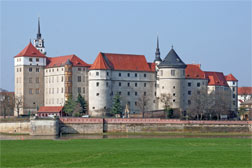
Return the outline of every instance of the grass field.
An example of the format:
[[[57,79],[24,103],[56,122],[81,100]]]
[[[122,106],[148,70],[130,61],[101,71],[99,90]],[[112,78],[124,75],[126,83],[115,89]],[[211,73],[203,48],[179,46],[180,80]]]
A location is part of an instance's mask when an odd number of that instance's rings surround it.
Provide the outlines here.
[[[252,149],[251,139],[233,138],[184,138],[158,139],[151,138],[147,139],[99,139],[65,140],[25,140],[1,141],[1,167],[30,167],[34,168],[55,167],[99,167],[103,168],[118,167],[153,167],[194,168],[210,167],[223,168],[227,167],[230,168],[248,168],[252,167],[251,151]]]

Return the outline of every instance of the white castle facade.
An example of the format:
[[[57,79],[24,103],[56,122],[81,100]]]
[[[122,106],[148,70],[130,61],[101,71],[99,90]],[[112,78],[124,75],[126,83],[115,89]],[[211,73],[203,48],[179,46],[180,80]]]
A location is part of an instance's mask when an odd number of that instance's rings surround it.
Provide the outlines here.
[[[110,111],[112,104],[112,100],[115,94],[119,94],[121,98],[121,103],[124,109],[127,103],[131,113],[138,113],[144,111],[151,111],[164,109],[164,105],[160,99],[162,94],[166,94],[170,96],[170,103],[171,107],[185,112],[192,102],[191,95],[197,90],[204,90],[209,93],[219,90],[227,91],[229,96],[226,98],[230,100],[230,110],[237,112],[237,96],[238,82],[232,74],[224,76],[222,72],[205,72],[201,70],[200,65],[190,64],[185,64],[172,47],[164,59],[161,59],[159,49],[158,38],[154,62],[147,62],[145,55],[118,54],[104,53],[100,52],[96,58],[93,64],[88,64],[75,55],[71,55],[56,57],[50,57],[46,56],[44,41],[40,33],[40,26],[39,24],[37,37],[34,41],[34,44],[30,43],[17,55],[14,57],[15,63],[15,96],[21,98],[23,102],[19,114],[36,113],[39,108],[43,106],[54,107],[59,106],[63,106],[67,99],[71,96],[75,99],[80,93],[88,103],[88,111],[91,116],[103,116]]]

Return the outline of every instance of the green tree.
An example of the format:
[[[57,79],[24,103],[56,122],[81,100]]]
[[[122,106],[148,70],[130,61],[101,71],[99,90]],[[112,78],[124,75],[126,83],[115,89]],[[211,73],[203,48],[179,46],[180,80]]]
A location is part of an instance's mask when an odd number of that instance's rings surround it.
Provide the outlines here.
[[[75,109],[77,104],[76,101],[73,100],[72,97],[71,95],[65,103],[63,110],[67,115],[72,116],[73,113]]]
[[[122,108],[120,100],[120,97],[118,93],[117,92],[113,99],[113,104],[111,110],[111,112],[110,113],[114,115],[117,114],[123,115],[122,114]]]
[[[81,95],[79,92],[77,99],[77,103],[79,103],[81,107],[82,108],[81,113],[86,113],[87,111],[87,104],[85,100]]]

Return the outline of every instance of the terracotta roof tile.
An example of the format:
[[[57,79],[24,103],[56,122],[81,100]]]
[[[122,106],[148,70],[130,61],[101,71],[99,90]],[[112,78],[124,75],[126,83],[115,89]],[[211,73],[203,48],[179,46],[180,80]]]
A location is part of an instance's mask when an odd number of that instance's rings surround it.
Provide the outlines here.
[[[90,67],[90,65],[83,61],[78,57],[75,55],[65,55],[67,56],[52,57],[48,57],[48,61],[47,68],[56,67],[63,66],[68,60],[68,59],[72,62],[73,66],[86,67]]]
[[[238,90],[238,94],[241,95],[252,95],[252,87],[239,87]]]
[[[229,81],[239,81],[231,74],[229,74],[225,76],[226,80]]]
[[[39,112],[55,112],[56,113],[62,111],[63,107],[64,106],[41,106],[38,111]]]
[[[228,86],[226,79],[223,73],[221,72],[205,72],[207,71],[204,72],[206,77],[209,79],[208,84],[208,85],[221,86]]]
[[[127,71],[146,71],[153,72],[153,67],[151,70],[151,68],[147,62],[145,56],[143,55],[139,55],[121,54],[103,53],[99,53],[96,59],[92,65],[90,69],[90,70],[99,69],[109,69]]]
[[[47,57],[43,54],[33,46],[31,42],[22,50],[22,51],[15,56],[16,57],[41,57],[45,58]]]
[[[200,69],[200,65],[198,64],[187,64],[187,66],[185,70],[185,75],[186,73],[185,77],[191,79],[206,79],[205,73]]]

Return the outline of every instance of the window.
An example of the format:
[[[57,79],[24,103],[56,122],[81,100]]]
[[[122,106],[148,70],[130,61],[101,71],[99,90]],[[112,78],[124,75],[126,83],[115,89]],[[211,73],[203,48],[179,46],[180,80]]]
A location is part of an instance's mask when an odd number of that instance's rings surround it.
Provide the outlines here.
[[[107,72],[107,76],[109,76],[109,72]]]
[[[96,82],[96,86],[98,87],[99,86],[99,82]]]
[[[92,107],[92,109],[95,109],[95,107]]]
[[[106,82],[106,87],[108,87],[108,82]]]
[[[130,102],[128,102],[129,107],[130,106]]]
[[[191,103],[191,100],[188,100],[188,105],[192,104]]]
[[[146,96],[146,92],[144,92],[144,96]]]
[[[135,106],[137,106],[137,102],[135,102]]]
[[[52,94],[54,94],[54,88],[52,88]]]
[[[36,94],[39,94],[39,88],[36,89]]]
[[[130,83],[128,83],[128,87],[130,87]]]
[[[36,77],[36,83],[39,83],[39,77]]]
[[[175,70],[171,70],[171,76],[175,76]]]
[[[85,82],[85,76],[83,76],[82,82]]]
[[[64,91],[63,86],[61,89],[61,93],[65,92]]]
[[[78,71],[81,71],[81,68],[78,68]]]
[[[161,75],[162,77],[163,75],[163,70],[160,71]]]
[[[29,61],[32,62],[32,58],[29,58]]]
[[[191,91],[188,91],[188,95],[191,95]]]
[[[233,86],[233,91],[234,93],[235,89]]]
[[[175,86],[173,86],[173,89],[175,89]]]
[[[188,87],[191,87],[191,82],[188,82]]]
[[[29,92],[29,94],[32,94],[32,89],[30,87]]]
[[[173,102],[175,102],[175,99],[173,99]]]
[[[22,72],[22,68],[20,68],[20,72]]]
[[[233,80],[233,85],[235,85],[235,82]]]
[[[130,95],[130,92],[128,92],[128,95]]]
[[[63,75],[61,78],[61,82],[65,81],[64,80]]]
[[[85,94],[85,87],[83,87],[83,94]]]
[[[59,82],[59,77],[57,75],[57,82]]]
[[[77,79],[78,82],[81,82],[81,76],[78,76]]]
[[[121,82],[119,82],[119,86],[121,86]]]
[[[146,74],[144,74],[144,77],[146,77]]]
[[[19,72],[19,68],[17,68],[17,72]]]
[[[32,72],[32,68],[30,66],[29,71],[30,72]]]
[[[96,76],[99,76],[99,72],[96,72]]]
[[[237,95],[233,94],[233,98],[237,97],[235,96]]]
[[[233,101],[233,105],[236,105],[236,101]]]
[[[96,93],[96,96],[99,96],[99,93]]]
[[[58,72],[58,67],[57,70]]]
[[[39,58],[36,58],[36,62],[39,62]]]
[[[135,96],[137,96],[137,92],[135,92]]]
[[[130,73],[128,73],[127,76],[130,77]]]
[[[173,93],[173,97],[174,96],[177,94]]]
[[[49,94],[51,94],[51,88],[49,88]]]
[[[135,87],[137,87],[137,83],[135,83]]]
[[[119,73],[119,77],[121,77],[121,73]]]
[[[156,96],[156,92],[155,91],[154,96]]]
[[[146,87],[146,83],[144,83],[144,87]]]
[[[198,81],[197,86],[198,87],[200,87],[200,83]]]
[[[32,83],[32,78],[30,76],[29,81],[29,83]]]
[[[119,95],[121,95],[121,92],[118,92]]]
[[[135,73],[135,77],[137,77],[137,73]]]
[[[78,87],[78,93],[81,93],[81,87]]]

